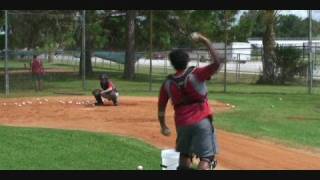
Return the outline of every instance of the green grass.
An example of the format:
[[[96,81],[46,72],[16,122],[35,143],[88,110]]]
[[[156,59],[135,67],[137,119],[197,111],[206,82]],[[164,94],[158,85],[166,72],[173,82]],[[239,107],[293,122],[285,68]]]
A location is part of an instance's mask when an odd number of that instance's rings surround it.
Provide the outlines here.
[[[71,131],[47,129],[8,127],[0,126],[0,170],[57,170],[61,169],[66,170],[133,170],[139,165],[143,165],[145,170],[160,170],[160,151],[157,149],[140,141],[134,139],[99,133],[93,133],[78,131]]]
[[[211,98],[235,105],[236,107],[233,111],[216,115],[216,127],[229,131],[243,134],[258,138],[263,138],[296,147],[301,147],[305,146],[309,147],[320,148],[320,97],[319,95],[291,94],[275,94],[255,93],[251,94],[237,93],[230,93],[224,94],[220,93],[218,94],[210,95]]]

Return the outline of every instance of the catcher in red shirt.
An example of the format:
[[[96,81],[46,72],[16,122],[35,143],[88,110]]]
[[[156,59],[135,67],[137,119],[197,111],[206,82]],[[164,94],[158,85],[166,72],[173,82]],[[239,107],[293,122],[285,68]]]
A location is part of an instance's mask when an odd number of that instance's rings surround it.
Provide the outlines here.
[[[92,93],[94,96],[96,100],[96,101],[95,105],[98,106],[104,105],[102,98],[105,98],[110,101],[110,99],[113,103],[113,105],[117,106],[118,104],[118,98],[119,94],[116,87],[115,86],[109,78],[107,74],[104,73],[99,76],[100,81],[100,85],[102,89],[95,89]]]
[[[165,120],[165,111],[168,100],[171,99],[175,114],[174,116],[177,133],[176,146],[176,151],[180,152],[180,157],[178,170],[187,170],[191,169],[192,163],[192,155],[195,155],[200,158],[198,169],[203,170],[209,170],[214,168],[216,164],[215,156],[217,153],[217,145],[215,133],[215,129],[213,125],[213,121],[214,113],[208,102],[206,81],[211,79],[211,76],[218,72],[221,60],[209,39],[198,33],[192,33],[192,39],[196,41],[204,43],[208,49],[211,56],[211,63],[204,67],[194,68],[196,67],[187,67],[189,60],[189,55],[184,51],[180,49],[170,52],[169,57],[171,64],[177,72],[173,75],[169,75],[162,85],[160,91],[158,102],[158,117],[160,124],[162,134],[168,137],[171,133],[170,130],[167,126]]]

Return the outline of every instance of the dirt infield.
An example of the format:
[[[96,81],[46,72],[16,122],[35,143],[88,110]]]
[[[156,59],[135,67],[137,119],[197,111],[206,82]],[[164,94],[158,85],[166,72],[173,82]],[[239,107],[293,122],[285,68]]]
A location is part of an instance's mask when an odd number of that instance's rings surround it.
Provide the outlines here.
[[[83,130],[97,132],[107,132],[119,135],[135,137],[162,149],[174,147],[176,134],[175,133],[170,137],[165,137],[161,135],[157,118],[157,99],[152,97],[121,97],[120,102],[120,106],[114,107],[109,101],[106,106],[100,107],[91,106],[95,99],[85,96],[61,96],[59,97],[25,98],[13,99],[0,99],[0,125],[5,125],[31,127],[39,127]],[[219,163],[217,169],[320,169],[320,153],[303,150],[297,150],[273,143],[219,130],[217,136],[219,141],[220,153],[218,157]],[[211,102],[218,117],[220,112],[232,110],[232,108],[220,102]],[[174,131],[173,110],[169,104],[167,116],[169,127]]]

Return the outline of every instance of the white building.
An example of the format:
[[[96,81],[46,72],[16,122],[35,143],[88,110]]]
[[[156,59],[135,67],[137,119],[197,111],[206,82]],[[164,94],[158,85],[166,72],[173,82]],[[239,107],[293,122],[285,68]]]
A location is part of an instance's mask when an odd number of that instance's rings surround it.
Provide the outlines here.
[[[250,61],[251,57],[251,46],[249,43],[243,42],[232,42],[231,44],[227,46],[227,60],[230,61],[238,61],[236,60],[243,61]],[[191,59],[194,60],[202,59],[207,60],[209,59],[209,55],[207,50],[195,50],[189,53]],[[225,48],[224,43],[216,42],[212,44],[217,50],[222,57],[224,57],[225,52]]]
[[[307,46],[308,44],[308,39],[306,38],[295,38],[297,39],[291,38],[280,38],[275,40],[276,44],[284,46],[299,46],[303,47],[303,45]],[[256,47],[261,48],[263,44],[261,38],[249,38],[248,40],[249,44]],[[312,42],[313,45],[315,45],[319,46],[320,44],[320,40],[318,39],[313,39]]]

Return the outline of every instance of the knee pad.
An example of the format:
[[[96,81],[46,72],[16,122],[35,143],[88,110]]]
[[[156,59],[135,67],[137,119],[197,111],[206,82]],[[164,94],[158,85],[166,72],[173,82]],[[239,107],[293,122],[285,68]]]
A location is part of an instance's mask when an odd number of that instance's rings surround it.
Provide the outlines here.
[[[214,156],[209,156],[211,157],[200,157],[200,161],[204,161],[209,163],[210,165],[210,169],[214,169],[216,167],[217,163],[217,161]]]

